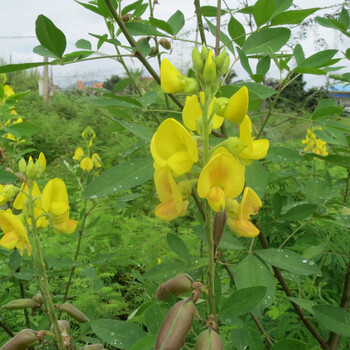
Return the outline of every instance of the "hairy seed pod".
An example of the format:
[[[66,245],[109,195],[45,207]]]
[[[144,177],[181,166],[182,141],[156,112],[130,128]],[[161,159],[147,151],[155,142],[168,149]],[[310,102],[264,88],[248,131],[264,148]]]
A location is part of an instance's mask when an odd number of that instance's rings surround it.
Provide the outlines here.
[[[6,304],[1,307],[1,309],[5,309],[14,310],[20,309],[33,308],[39,306],[34,300],[30,299],[15,299],[17,300],[13,300]]]
[[[158,333],[155,345],[155,350],[180,350],[184,344],[186,337],[190,331],[194,315],[194,313],[196,308],[191,298],[180,301],[175,304],[170,310],[166,316]]]
[[[191,291],[191,286],[193,282],[193,280],[190,276],[186,274],[182,274],[177,276],[166,282],[165,282],[159,286],[155,293],[156,298],[159,300],[163,301],[167,301],[170,293],[174,295],[175,296]]]
[[[31,329],[25,329],[23,330],[22,330],[10,340],[5,344],[1,347],[1,350],[23,350],[27,349],[27,347],[39,339],[37,338],[36,334],[38,333]]]
[[[132,14],[128,13],[126,14],[121,17],[123,22],[125,23],[126,22],[130,21],[131,17],[132,19]]]
[[[82,312],[77,308],[71,304],[69,303],[65,303],[60,305],[55,305],[56,308],[60,311],[65,312],[75,319],[76,320],[81,323],[87,322],[88,320],[88,319],[83,312]]]
[[[165,38],[161,38],[159,41],[159,44],[164,48],[167,50],[170,50],[171,48],[171,44],[169,40]]]
[[[90,345],[86,345],[80,350],[101,350],[103,349],[103,345],[101,344],[92,344]]]
[[[207,329],[201,333],[197,339],[194,350],[223,350],[223,347],[221,339],[218,333],[212,329],[211,330]]]
[[[42,295],[39,293],[38,293],[34,295],[32,299],[34,301],[38,304],[42,305],[44,301]]]
[[[58,320],[57,323],[58,321],[58,326],[61,332],[66,331],[64,332],[69,333],[70,329],[70,325],[68,321],[64,320]],[[53,325],[51,325],[50,330],[52,333],[56,333],[55,332]]]

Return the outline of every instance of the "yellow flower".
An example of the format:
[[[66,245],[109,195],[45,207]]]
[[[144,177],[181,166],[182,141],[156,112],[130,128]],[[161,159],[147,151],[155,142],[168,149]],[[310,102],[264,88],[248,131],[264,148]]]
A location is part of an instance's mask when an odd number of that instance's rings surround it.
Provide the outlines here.
[[[3,86],[5,98],[7,98],[13,95],[14,95],[14,91],[9,85],[5,85]]]
[[[240,124],[243,120],[247,113],[249,101],[248,90],[245,86],[243,86],[233,95],[231,97],[227,102],[227,106],[223,114],[223,117],[237,124]]]
[[[0,241],[0,245],[7,249],[12,249],[16,248],[20,249],[21,256],[23,254],[23,250],[26,249],[28,250],[28,255],[32,255],[31,254],[32,249],[26,233],[26,230],[20,218],[12,213],[10,209],[6,211],[0,211],[0,226],[4,234]]]
[[[153,136],[151,143],[151,151],[154,161],[155,170],[161,167],[169,167],[174,176],[179,176],[190,171],[192,167],[193,163],[197,162],[198,158],[198,152],[195,141],[192,138],[186,129],[178,122],[174,118],[169,118],[162,122]]]
[[[312,127],[312,131],[309,127],[307,130],[307,133],[305,138],[306,139],[302,140],[302,143],[307,146],[303,149],[307,152],[311,151],[315,153],[316,154],[323,156],[327,156],[328,154],[327,147],[327,143],[324,141],[318,138],[314,132],[316,130],[322,130],[322,128],[320,127]]]
[[[90,157],[86,157],[81,160],[80,165],[81,169],[83,169],[85,171],[91,171],[93,169],[93,165],[94,165],[93,161]]]
[[[74,160],[80,161],[84,154],[84,152],[82,148],[81,147],[77,147],[79,148],[76,148],[75,153],[73,157]]]
[[[0,185],[0,205],[4,205],[7,202],[12,199],[19,190],[16,186],[9,184],[11,185]]]
[[[235,232],[239,235],[245,237],[256,237],[259,233],[259,229],[255,226],[249,221],[251,216],[257,214],[262,205],[261,201],[257,194],[250,188],[246,187],[244,190],[241,203],[239,204],[236,200],[232,199],[227,199],[227,207],[226,211],[228,220],[228,224],[231,230]]]
[[[64,214],[69,210],[69,206],[68,197],[66,186],[63,180],[59,178],[49,180],[42,193],[41,200],[42,207],[45,212],[50,213],[56,216],[59,216]]]
[[[198,180],[197,189],[199,197],[207,199],[210,206],[214,211],[218,212],[225,209],[225,204],[226,198],[235,198],[242,192],[245,180],[244,176],[245,172],[245,168],[239,161],[226,151],[221,152],[223,153],[216,153],[205,166],[200,175]]]
[[[245,146],[240,152],[237,156],[241,160],[243,164],[248,165],[252,163],[254,159],[255,160],[264,158],[266,156],[269,146],[269,140],[265,139],[258,140],[254,140],[251,135],[252,131],[252,124],[250,119],[247,114],[240,125],[240,139],[241,143]]]
[[[161,85],[162,90],[166,93],[177,93],[182,91],[183,87],[181,83],[181,79],[183,76],[170,62],[168,59],[164,58],[161,63],[160,73]]]
[[[193,131],[198,130],[199,134],[201,131],[199,127],[201,121],[202,115],[202,110],[200,104],[196,95],[187,96],[184,108],[182,114],[183,121],[185,125],[189,130]],[[223,124],[224,118],[217,115],[218,114],[213,114],[210,124],[209,133],[213,129],[217,129]],[[212,101],[209,106],[209,116],[211,116],[216,98],[214,97]],[[200,92],[200,98],[203,105],[205,97],[203,92]]]
[[[92,158],[93,163],[95,167],[99,168],[102,167],[102,162],[100,156],[96,153],[94,153],[91,158]]]
[[[75,232],[77,225],[77,221],[69,218],[69,211],[68,211],[63,214],[64,215],[57,216],[52,219],[53,224],[53,228],[56,234],[61,232],[71,234]]]
[[[96,139],[96,135],[93,129],[89,126],[87,126],[81,134],[83,139],[89,139],[89,143],[88,147],[91,148],[92,146],[92,141],[95,137]]]

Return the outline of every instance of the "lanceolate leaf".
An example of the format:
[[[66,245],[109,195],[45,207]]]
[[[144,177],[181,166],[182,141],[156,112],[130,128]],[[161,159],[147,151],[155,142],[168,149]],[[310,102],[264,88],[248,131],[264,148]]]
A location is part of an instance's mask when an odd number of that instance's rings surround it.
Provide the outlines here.
[[[53,22],[50,19],[43,15],[39,15],[36,21],[36,35],[41,45],[51,52],[59,57],[62,57],[64,52],[66,48],[66,38],[63,32],[55,26]]]
[[[233,41],[238,45],[241,46],[244,44],[245,40],[245,30],[243,25],[236,19],[232,16],[228,24],[228,32]]]
[[[318,10],[320,9],[318,8],[311,8],[309,9],[288,11],[281,13],[273,18],[271,21],[271,25],[276,25],[293,24],[297,24],[301,23],[304,19]]]
[[[275,0],[258,0],[255,4],[253,8],[253,15],[256,23],[258,27],[259,27],[269,21],[270,18],[275,11]]]

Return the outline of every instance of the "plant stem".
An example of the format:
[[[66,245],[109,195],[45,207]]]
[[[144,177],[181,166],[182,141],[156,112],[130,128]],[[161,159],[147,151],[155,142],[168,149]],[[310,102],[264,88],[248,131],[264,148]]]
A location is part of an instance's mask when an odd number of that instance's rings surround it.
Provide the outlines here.
[[[41,287],[42,296],[44,300],[45,307],[48,313],[50,321],[54,328],[57,342],[58,350],[65,350],[66,348],[62,338],[61,332],[58,325],[57,319],[53,305],[51,296],[49,290],[49,286],[48,279],[46,273],[45,264],[43,260],[36,223],[36,219],[34,213],[34,205],[32,193],[33,189],[33,183],[31,180],[28,185],[28,196],[29,210],[31,221],[31,231],[33,235],[35,244],[36,264],[40,274],[38,282]]]
[[[221,0],[217,0],[217,7],[216,26],[216,37],[215,52],[215,56],[218,56],[220,52],[220,33],[221,15]]]
[[[201,39],[202,44],[206,44],[206,41],[202,19],[200,7],[200,0],[194,0],[195,10],[195,11],[197,18],[198,28],[200,33]]]

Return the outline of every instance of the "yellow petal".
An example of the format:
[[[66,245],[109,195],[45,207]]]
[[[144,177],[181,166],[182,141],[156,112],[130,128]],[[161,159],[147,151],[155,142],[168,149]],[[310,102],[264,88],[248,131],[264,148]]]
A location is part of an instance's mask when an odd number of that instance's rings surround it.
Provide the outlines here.
[[[258,228],[253,225],[250,221],[243,219],[241,220],[228,217],[227,221],[230,229],[235,232],[239,235],[243,237],[249,237],[247,238],[256,237],[259,233],[259,232]]]
[[[197,130],[197,119],[201,117],[202,116],[202,112],[198,99],[196,95],[191,95],[193,96],[187,96],[183,111],[182,110],[182,115],[183,121],[185,125],[188,129],[193,131]]]
[[[75,151],[75,153],[73,157],[74,160],[80,161],[84,154],[84,152],[82,148],[80,147],[78,147]]]
[[[247,187],[245,187],[243,194],[239,212],[238,213],[239,218],[246,219],[250,219],[251,214],[252,215],[256,215],[261,207],[262,203],[259,197],[251,188]]]
[[[94,153],[92,156],[93,163],[95,167],[99,168],[102,167],[102,163],[101,159],[97,153]]]
[[[55,178],[50,180],[45,187],[42,193],[41,200],[42,207],[44,211],[52,214],[58,216],[62,215],[69,210],[68,197],[66,186],[63,180],[59,178]]]
[[[227,107],[224,113],[224,118],[225,118],[237,124],[240,124],[243,120],[247,113],[249,101],[248,90],[245,86],[243,86],[233,95],[231,97],[228,101]]]
[[[164,58],[162,61],[160,71],[161,87],[165,93],[175,93],[180,92],[183,90],[180,79],[183,75],[172,65],[168,59]]]
[[[86,157],[81,160],[80,165],[81,169],[83,169],[85,171],[91,171],[93,168],[94,163],[93,162],[91,158],[87,157]]]
[[[69,212],[67,211],[66,213],[62,215],[55,218],[54,217],[53,225],[54,231],[57,233],[61,232],[69,234],[71,234],[75,232],[77,225],[77,221],[75,220],[69,219]]]
[[[225,203],[226,199],[224,191],[218,186],[212,186],[210,190],[207,197],[208,202],[211,208],[216,212],[223,211],[225,208]]]

